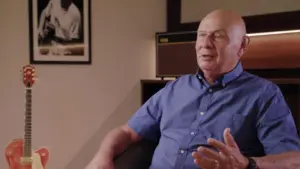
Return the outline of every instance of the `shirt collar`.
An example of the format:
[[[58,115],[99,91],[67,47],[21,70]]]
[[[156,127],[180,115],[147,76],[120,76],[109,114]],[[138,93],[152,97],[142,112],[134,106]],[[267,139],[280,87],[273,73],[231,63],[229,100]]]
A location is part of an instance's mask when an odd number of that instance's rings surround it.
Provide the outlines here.
[[[222,84],[222,86],[225,86],[226,85],[233,80],[240,76],[240,75],[243,71],[243,68],[241,63],[239,61],[235,68],[231,71],[225,74],[219,78],[217,79],[216,84],[219,85],[217,84]],[[203,74],[203,73],[200,69],[197,73],[197,77],[203,82],[206,84],[208,84],[205,80]]]

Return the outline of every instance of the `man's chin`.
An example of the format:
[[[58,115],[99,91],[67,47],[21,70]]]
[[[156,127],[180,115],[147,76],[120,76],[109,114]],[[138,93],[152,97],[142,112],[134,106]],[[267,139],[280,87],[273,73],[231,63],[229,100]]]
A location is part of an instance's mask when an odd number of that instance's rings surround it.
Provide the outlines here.
[[[210,64],[200,64],[200,69],[203,71],[213,71],[215,67],[214,65]]]

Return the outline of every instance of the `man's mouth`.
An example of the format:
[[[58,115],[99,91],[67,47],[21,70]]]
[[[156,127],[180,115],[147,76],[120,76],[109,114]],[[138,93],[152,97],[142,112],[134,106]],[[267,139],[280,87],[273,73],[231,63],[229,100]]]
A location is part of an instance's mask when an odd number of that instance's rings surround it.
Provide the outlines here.
[[[215,57],[213,55],[209,54],[203,54],[202,57]]]
[[[210,54],[202,54],[201,57],[202,60],[207,61],[212,60],[214,57],[214,55]]]

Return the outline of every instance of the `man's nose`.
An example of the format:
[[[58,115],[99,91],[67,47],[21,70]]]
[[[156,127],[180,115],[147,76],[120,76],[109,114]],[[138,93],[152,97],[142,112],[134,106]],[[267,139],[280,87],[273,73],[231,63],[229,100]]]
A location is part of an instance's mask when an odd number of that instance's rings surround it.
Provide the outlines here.
[[[211,38],[209,36],[205,36],[205,37],[198,38],[197,43],[198,43],[197,47],[200,48],[198,47],[203,48],[212,48],[213,46],[213,44]]]

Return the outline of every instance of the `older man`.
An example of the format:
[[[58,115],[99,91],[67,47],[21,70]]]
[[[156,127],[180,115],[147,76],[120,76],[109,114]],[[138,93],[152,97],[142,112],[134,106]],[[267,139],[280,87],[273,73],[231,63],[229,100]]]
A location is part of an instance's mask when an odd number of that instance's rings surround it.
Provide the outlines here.
[[[54,29],[54,36],[63,40],[69,41],[75,39],[79,39],[80,33],[81,21],[82,21],[80,12],[78,8],[72,1],[73,0],[50,0],[45,8],[41,13],[39,25],[39,36],[44,37],[49,33],[49,29]]]
[[[258,158],[250,158],[300,150],[300,143],[291,113],[280,90],[275,84],[244,71],[240,59],[246,49],[249,39],[246,35],[245,25],[240,16],[231,11],[217,10],[209,14],[202,20],[198,30],[196,46],[197,59],[200,70],[197,74],[186,75],[168,83],[165,87],[150,98],[133,116],[127,124],[110,132],[104,140],[98,153],[86,169],[92,169],[93,165],[98,169],[113,169],[112,160],[114,156],[126,149],[128,145],[135,143],[143,138],[159,142],[152,159],[151,169],[174,169],[181,168],[192,169],[196,168],[209,169],[219,168],[234,169],[242,169],[264,167],[276,168],[272,165],[274,158],[287,159],[280,156],[273,157],[269,160],[263,157],[267,162],[263,162]]]

